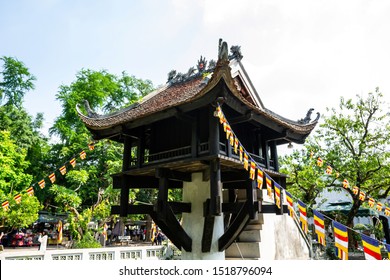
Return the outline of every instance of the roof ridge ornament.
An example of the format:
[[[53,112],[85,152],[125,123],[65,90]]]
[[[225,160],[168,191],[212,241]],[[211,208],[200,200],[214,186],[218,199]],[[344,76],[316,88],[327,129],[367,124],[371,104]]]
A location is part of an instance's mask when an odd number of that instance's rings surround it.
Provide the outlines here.
[[[221,38],[219,40],[218,58],[218,60],[228,60],[228,46],[226,41],[222,41],[224,40]]]
[[[305,118],[298,120],[298,123],[301,124],[306,124],[310,123],[311,119],[312,112],[314,111],[314,108],[310,108],[307,113],[305,117]],[[318,111],[317,114],[316,119],[312,122],[314,122],[318,121],[320,117],[320,113]]]
[[[230,51],[231,51],[231,55],[229,55],[229,60],[236,59],[237,61],[241,61],[243,57],[242,53],[241,52],[241,46],[235,45],[236,46],[231,46]]]

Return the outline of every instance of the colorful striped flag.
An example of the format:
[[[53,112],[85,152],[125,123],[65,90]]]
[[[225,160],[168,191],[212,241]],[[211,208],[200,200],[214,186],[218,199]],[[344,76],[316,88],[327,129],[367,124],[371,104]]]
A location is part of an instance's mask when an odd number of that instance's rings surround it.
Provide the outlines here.
[[[234,153],[237,154],[238,152],[239,141],[238,138],[235,138],[234,145]]]
[[[74,158],[70,160],[70,163],[73,168],[76,166],[76,159]]]
[[[232,132],[231,129],[230,125],[227,125],[226,128],[226,139],[228,140]]]
[[[38,182],[38,184],[42,190],[45,186],[45,181],[43,178],[42,180]]]
[[[318,158],[317,161],[317,166],[322,167],[323,165],[323,160],[320,158]]]
[[[368,203],[371,208],[373,208],[374,207],[376,202],[374,198],[369,198],[369,199]]]
[[[349,183],[347,179],[344,179],[343,182],[343,187],[346,189],[350,188],[349,187]]]
[[[326,174],[331,175],[333,171],[332,167],[329,165],[328,165],[326,169]]]
[[[53,183],[56,181],[55,173],[53,173],[48,176],[52,184]]]
[[[347,227],[346,227],[340,223],[333,221],[333,225],[335,241],[335,245],[336,249],[336,253],[339,259],[346,260],[348,260],[348,232]]]
[[[263,171],[259,169],[257,169],[257,188],[260,189],[262,188],[263,182]]]
[[[288,204],[289,214],[292,218],[293,216],[293,199],[291,194],[287,191],[285,191],[287,204]]]
[[[379,241],[368,236],[364,234],[361,234],[362,242],[364,249],[365,259],[368,260],[380,260],[382,259],[379,245]]]
[[[67,171],[66,168],[65,164],[64,166],[62,166],[59,170],[62,175],[65,175]]]
[[[223,129],[225,133],[227,130],[227,123],[225,118],[224,120],[223,125]]]
[[[34,190],[32,186],[30,187],[26,190],[26,191],[29,196],[33,196],[34,194]]]
[[[88,144],[89,151],[90,149],[91,151],[94,150],[95,146],[94,147],[94,143],[92,143]]]
[[[268,197],[272,199],[272,182],[271,177],[270,179],[267,175],[266,177],[267,193]]]
[[[390,207],[386,207],[384,211],[385,216],[390,216]]]
[[[9,201],[4,201],[2,204],[2,206],[5,212],[6,211],[9,209]]]
[[[299,200],[298,199],[299,211],[300,215],[299,216],[301,224],[302,231],[303,230],[306,234],[308,231],[308,226],[307,215],[306,204]]]
[[[14,196],[14,199],[18,205],[20,203],[22,198],[21,195],[22,194],[18,194]]]
[[[239,149],[240,161],[241,163],[243,160],[243,147],[240,145]]]
[[[377,202],[377,203],[376,207],[377,211],[382,211],[383,205],[381,202]]]
[[[314,152],[312,150],[310,153],[310,158],[313,158],[314,154]]]
[[[246,153],[244,153],[244,169],[247,170],[248,170],[248,154]]]
[[[388,253],[388,259],[390,259],[390,244],[385,244],[386,249]]]
[[[233,148],[234,142],[234,136],[232,132],[230,135],[229,141],[230,139],[230,144]]]
[[[57,238],[57,244],[61,244],[63,239],[63,227],[62,222],[60,219],[58,222],[57,229],[58,233]]]
[[[313,209],[314,223],[315,227],[315,231],[317,235],[318,239],[318,242],[324,246],[326,245],[325,236],[325,225],[324,216],[319,212]]]
[[[217,116],[220,120],[221,124],[223,123],[222,119],[223,121],[223,116],[220,106],[217,106],[216,110],[217,114]]]
[[[275,203],[280,210],[281,208],[281,186],[277,183],[275,181],[274,185],[275,191]]]
[[[359,196],[359,200],[364,201],[365,201],[366,194],[364,193],[366,192],[360,191]]]
[[[81,152],[80,153],[80,157],[82,160],[86,158],[86,153],[87,152],[83,151]]]
[[[354,195],[357,195],[359,191],[359,189],[356,185],[355,187],[354,185],[353,190]]]
[[[256,169],[256,165],[255,162],[251,161],[250,166],[249,176],[251,180],[254,180],[255,178]]]

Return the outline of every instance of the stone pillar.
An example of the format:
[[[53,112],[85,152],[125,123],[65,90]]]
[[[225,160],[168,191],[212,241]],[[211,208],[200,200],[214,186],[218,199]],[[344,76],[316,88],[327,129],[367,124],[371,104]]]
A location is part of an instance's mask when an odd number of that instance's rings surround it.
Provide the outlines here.
[[[225,260],[225,252],[218,252],[218,239],[224,232],[223,215],[215,217],[211,249],[210,252],[202,253],[202,239],[204,222],[203,209],[203,203],[210,198],[210,181],[203,181],[203,173],[192,173],[192,182],[183,182],[183,202],[191,202],[191,213],[183,213],[183,227],[186,232],[192,239],[192,252],[187,252],[182,250],[181,260]]]

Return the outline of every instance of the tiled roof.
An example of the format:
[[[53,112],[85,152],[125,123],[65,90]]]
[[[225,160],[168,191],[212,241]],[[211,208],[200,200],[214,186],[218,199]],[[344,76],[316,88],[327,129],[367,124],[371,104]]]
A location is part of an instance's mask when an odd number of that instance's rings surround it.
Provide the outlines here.
[[[165,86],[150,94],[142,101],[137,105],[133,105],[115,113],[103,116],[91,117],[86,116],[78,110],[79,116],[88,128],[92,130],[102,130],[123,124],[132,121],[140,119],[153,114],[191,101],[200,98],[210,90],[215,87],[222,78],[231,92],[243,103],[255,113],[268,119],[285,128],[290,130],[295,133],[303,135],[307,135],[313,130],[317,123],[318,118],[310,123],[301,123],[287,119],[267,109],[260,108],[247,100],[240,92],[237,88],[231,75],[228,60],[227,62],[219,61],[211,79],[207,82],[199,75],[196,77],[183,82]]]

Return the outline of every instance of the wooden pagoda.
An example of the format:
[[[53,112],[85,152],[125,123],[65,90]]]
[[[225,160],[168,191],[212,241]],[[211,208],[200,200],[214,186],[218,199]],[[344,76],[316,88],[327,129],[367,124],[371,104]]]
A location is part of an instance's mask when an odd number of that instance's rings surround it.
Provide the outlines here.
[[[274,180],[285,187],[285,175],[279,172],[277,146],[288,143],[304,143],[305,139],[316,126],[319,114],[315,120],[310,120],[311,108],[304,119],[295,121],[284,118],[265,108],[250,80],[241,62],[242,55],[238,46],[233,46],[229,55],[227,44],[219,40],[218,62],[210,61],[207,66],[207,62],[202,56],[197,65],[197,69],[192,68],[185,74],[170,71],[167,84],[148,95],[140,102],[118,112],[103,116],[92,114],[78,108],[79,116],[96,140],[108,138],[124,144],[122,172],[113,175],[113,187],[121,190],[121,205],[112,207],[112,214],[119,214],[124,217],[131,214],[149,214],[169,239],[178,247],[190,253],[192,249],[192,238],[178,221],[177,214],[191,212],[191,201],[168,201],[168,190],[172,188],[183,188],[183,184],[192,182],[192,173],[202,173],[204,182],[209,182],[209,198],[203,201],[203,227],[200,231],[202,236],[201,247],[202,252],[210,252],[213,233],[213,220],[219,216],[224,216],[224,232],[218,239],[218,250],[223,251],[233,242],[248,221],[256,217],[257,213],[267,211],[277,211],[276,207],[271,209],[263,207],[255,194],[256,183],[249,179],[237,155],[233,153],[224,132],[220,127],[219,119],[215,117],[216,106],[220,105],[233,130],[251,156],[266,172]],[[129,190],[144,188],[158,188],[158,197],[155,205],[137,205],[129,204]],[[246,201],[239,201],[234,197],[237,189],[246,189]],[[224,200],[223,192],[229,193]]]

